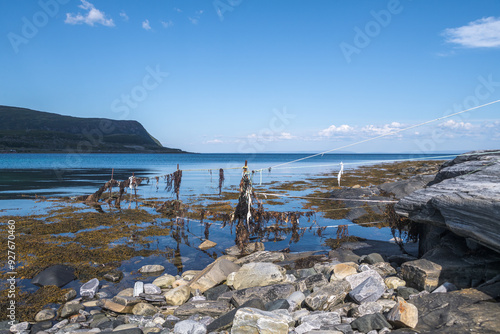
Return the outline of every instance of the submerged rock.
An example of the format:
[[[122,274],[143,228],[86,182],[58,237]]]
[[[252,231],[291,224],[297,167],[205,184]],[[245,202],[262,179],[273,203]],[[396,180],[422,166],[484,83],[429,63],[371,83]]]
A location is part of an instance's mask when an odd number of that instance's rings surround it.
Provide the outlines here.
[[[75,279],[76,277],[74,274],[75,270],[71,267],[63,265],[54,265],[45,269],[34,277],[30,282],[35,285],[40,286],[54,285],[58,287],[62,287]]]
[[[98,290],[99,288],[99,281],[97,278],[93,278],[84,284],[80,287],[80,294],[82,297],[93,298]]]

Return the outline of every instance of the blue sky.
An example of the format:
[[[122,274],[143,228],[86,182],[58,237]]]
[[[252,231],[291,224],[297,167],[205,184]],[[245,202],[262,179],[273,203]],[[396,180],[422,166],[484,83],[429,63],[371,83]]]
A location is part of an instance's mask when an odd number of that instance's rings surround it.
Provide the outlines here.
[[[147,1],[101,0],[0,1],[0,104],[22,107],[74,116],[137,120],[166,146],[197,152],[317,152],[333,149],[378,136],[389,134],[385,137],[350,147],[345,151],[362,152],[405,152],[462,151],[499,148],[500,139],[500,103],[409,130],[399,131],[417,124],[500,99],[500,3],[495,0],[462,1],[400,0],[381,1],[321,0],[151,0]]]

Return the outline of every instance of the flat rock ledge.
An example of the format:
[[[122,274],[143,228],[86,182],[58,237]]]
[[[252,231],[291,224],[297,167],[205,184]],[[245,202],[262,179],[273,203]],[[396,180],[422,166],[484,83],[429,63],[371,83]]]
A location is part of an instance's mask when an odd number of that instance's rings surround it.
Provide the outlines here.
[[[236,258],[227,255],[218,259],[205,270],[196,273],[187,272],[175,277],[160,272],[158,277],[149,276],[143,281],[125,289],[113,296],[106,288],[113,283],[92,281],[92,291],[97,291],[94,296],[87,294],[83,297],[75,293],[66,303],[41,309],[33,321],[17,323],[11,326],[5,321],[0,323],[0,333],[33,333],[48,334],[113,332],[118,334],[165,333],[337,333],[367,333],[374,334],[391,333],[452,333],[471,332],[500,333],[500,306],[489,292],[500,284],[500,276],[487,284],[490,290],[460,289],[448,282],[440,284],[439,271],[444,269],[430,260],[410,258],[406,262],[401,254],[392,254],[391,264],[386,254],[374,253],[356,257],[352,249],[338,249],[313,260],[310,268],[296,267],[296,261],[312,254],[300,254],[268,253],[259,246],[259,253],[235,264]],[[255,278],[263,269],[270,279],[266,282]],[[277,262],[247,262],[251,258]],[[339,258],[349,259],[342,262]]]

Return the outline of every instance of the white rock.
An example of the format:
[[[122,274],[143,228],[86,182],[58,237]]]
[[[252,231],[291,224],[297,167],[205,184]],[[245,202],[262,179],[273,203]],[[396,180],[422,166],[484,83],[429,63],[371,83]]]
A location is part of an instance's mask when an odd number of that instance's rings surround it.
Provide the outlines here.
[[[98,290],[99,286],[99,281],[97,278],[93,278],[84,284],[80,287],[80,295],[83,297],[93,298]]]
[[[263,286],[280,283],[285,280],[286,270],[279,266],[271,263],[261,262],[253,263],[244,264],[234,276],[233,286],[236,290],[252,287]]]
[[[231,332],[232,334],[261,333],[288,334],[289,326],[287,320],[280,316],[274,313],[251,308],[241,308],[236,313],[233,322],[233,326]]]
[[[175,324],[174,329],[174,333],[179,334],[203,334],[207,333],[207,331],[206,327],[202,324],[196,321],[192,320],[185,320],[179,322]]]
[[[137,297],[142,293],[144,293],[144,283],[140,281],[138,281],[134,283],[133,297]]]

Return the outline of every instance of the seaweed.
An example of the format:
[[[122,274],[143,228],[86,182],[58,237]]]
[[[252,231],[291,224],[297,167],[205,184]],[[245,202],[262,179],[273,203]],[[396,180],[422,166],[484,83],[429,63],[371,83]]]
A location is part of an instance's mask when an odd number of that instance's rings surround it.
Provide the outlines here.
[[[385,213],[387,222],[391,228],[391,232],[393,236],[396,243],[404,254],[409,254],[404,247],[404,243],[413,242],[418,241],[419,233],[418,228],[418,224],[414,222],[407,218],[400,216],[396,213],[394,208],[394,204],[386,205],[386,209]]]

